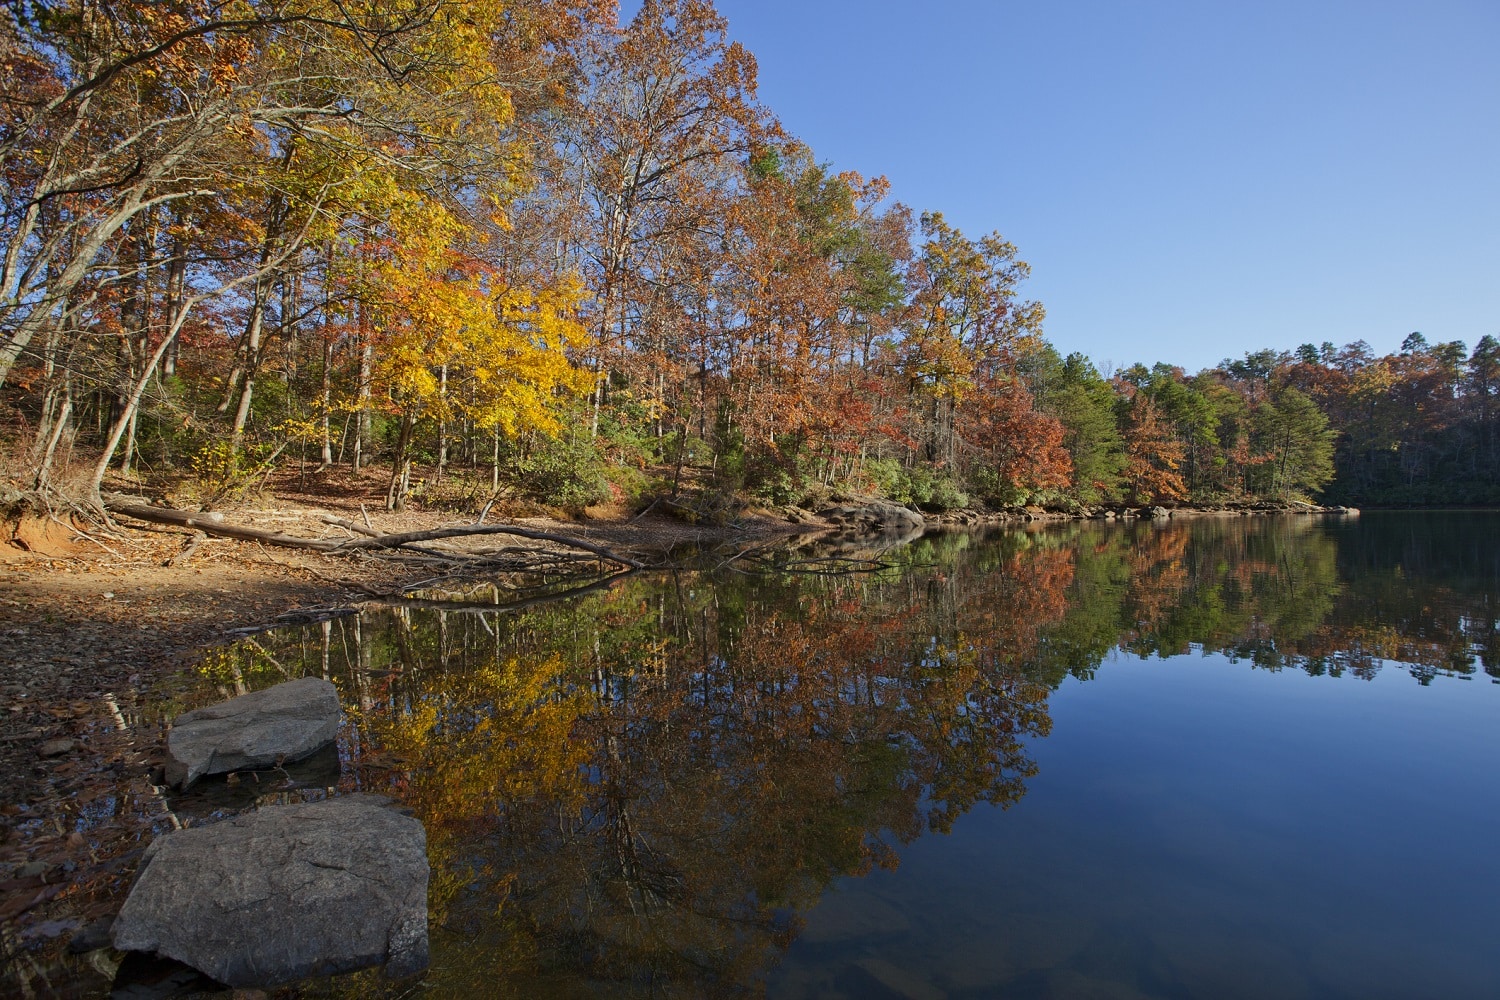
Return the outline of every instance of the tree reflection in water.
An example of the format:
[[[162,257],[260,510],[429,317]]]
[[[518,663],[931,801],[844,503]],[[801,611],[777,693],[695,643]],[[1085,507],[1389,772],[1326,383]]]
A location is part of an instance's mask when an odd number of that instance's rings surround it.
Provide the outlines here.
[[[756,571],[629,576],[593,593],[512,612],[401,607],[264,635],[217,652],[202,663],[199,685],[162,713],[308,672],[333,677],[350,707],[342,788],[385,791],[412,807],[429,830],[434,961],[427,984],[447,996],[722,995],[760,990],[761,977],[833,880],[898,863],[897,848],[928,831],[943,832],[976,803],[1014,804],[1035,771],[1027,743],[1049,732],[1048,693],[1070,675],[1087,680],[1114,649],[1161,656],[1211,649],[1260,668],[1365,676],[1396,660],[1424,683],[1441,674],[1497,676],[1495,554],[1474,556],[1473,538],[1495,522],[1389,517],[1342,523],[1313,519],[1205,519],[1166,526],[1069,524],[1036,531],[933,534],[884,557],[885,569],[846,577],[779,572],[769,559]],[[379,983],[362,975],[313,990],[368,995]]]

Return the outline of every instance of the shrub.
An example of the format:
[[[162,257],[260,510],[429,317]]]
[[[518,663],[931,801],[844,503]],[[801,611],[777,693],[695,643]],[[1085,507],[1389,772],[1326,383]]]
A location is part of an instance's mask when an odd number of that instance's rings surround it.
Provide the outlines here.
[[[968,507],[970,501],[968,495],[954,478],[948,475],[939,474],[932,477],[932,482],[929,497],[924,509],[940,512]]]
[[[950,473],[936,471],[926,466],[916,466],[907,470],[895,459],[875,459],[865,462],[865,474],[871,484],[881,495],[894,502],[932,512],[940,512],[967,507],[970,502],[970,496]]]
[[[800,498],[802,492],[799,484],[791,472],[780,468],[760,469],[748,491],[759,501],[774,506],[787,505],[793,503]]]
[[[1018,506],[1027,502],[1031,498],[1012,481],[999,475],[992,467],[980,466],[971,471],[969,478],[969,486],[982,502],[995,507]]]
[[[502,467],[502,482],[514,496],[564,508],[577,509],[607,500],[611,495],[602,457],[583,434],[558,438],[537,437],[528,450],[512,454],[508,467]]]
[[[182,488],[187,498],[212,505],[222,501],[244,499],[264,478],[271,468],[267,461],[270,456],[271,446],[258,444],[245,449],[236,449],[228,442],[221,441],[205,445],[196,452],[192,460],[193,481]]]
[[[896,459],[884,458],[870,458],[864,464],[862,474],[871,489],[879,495],[903,504],[911,502],[909,497],[899,495],[904,491],[905,481],[905,474],[900,462]]]

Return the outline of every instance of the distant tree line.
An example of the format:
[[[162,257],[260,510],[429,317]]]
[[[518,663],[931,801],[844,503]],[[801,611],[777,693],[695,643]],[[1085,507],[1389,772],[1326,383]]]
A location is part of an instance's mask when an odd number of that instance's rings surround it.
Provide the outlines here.
[[[1084,485],[1094,479],[1108,485],[1102,490],[1202,502],[1251,497],[1310,496],[1334,503],[1408,505],[1500,503],[1500,456],[1496,439],[1497,395],[1500,391],[1500,342],[1486,334],[1471,351],[1460,341],[1429,345],[1421,333],[1411,333],[1396,353],[1377,357],[1367,343],[1304,345],[1293,352],[1256,351],[1191,376],[1169,365],[1131,366],[1105,387],[1079,355],[1061,362],[1044,350],[1036,367],[1044,409],[1064,422],[1075,471],[1074,493],[1087,497]],[[1106,403],[1114,406],[1116,437],[1106,418]]]
[[[306,475],[379,465],[389,507],[502,494],[573,506],[666,493],[811,504],[839,492],[873,491],[929,510],[975,505],[1209,502],[1322,495],[1355,502],[1488,502],[1495,499],[1495,342],[1408,346],[1380,360],[1361,345],[1257,353],[1192,376],[1166,366],[1100,373],[1083,356],[1060,357],[1042,337],[1043,308],[1019,294],[1030,268],[998,233],[976,239],[888,198],[888,184],[821,163],[756,97],[756,65],[708,0],[648,0],[623,28],[612,0],[367,0],[65,1],[8,4],[0,24],[0,432],[13,489],[96,492],[107,477],[168,483],[213,501],[294,460]]]

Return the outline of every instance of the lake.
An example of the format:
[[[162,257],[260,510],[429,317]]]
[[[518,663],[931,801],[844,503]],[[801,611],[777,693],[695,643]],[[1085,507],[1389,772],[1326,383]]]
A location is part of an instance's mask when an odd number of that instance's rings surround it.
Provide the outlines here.
[[[430,996],[887,998],[1488,997],[1500,996],[1500,781],[1500,514],[1374,512],[1359,516],[1230,517],[931,534],[902,547],[781,550],[699,555],[700,570],[623,577],[576,596],[494,610],[526,595],[486,586],[245,638],[127,712],[133,726],[157,726],[182,710],[307,673],[332,678],[349,714],[331,770],[289,785],[213,785],[159,802],[139,793],[95,807],[206,823],[246,804],[375,789],[409,804],[428,829],[432,963],[421,992]],[[386,988],[372,973],[305,984],[310,994],[366,996]]]

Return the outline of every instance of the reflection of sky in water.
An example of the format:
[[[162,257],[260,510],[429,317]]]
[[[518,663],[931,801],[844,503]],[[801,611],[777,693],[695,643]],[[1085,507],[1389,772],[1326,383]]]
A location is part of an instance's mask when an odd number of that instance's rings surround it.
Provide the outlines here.
[[[925,836],[903,849],[900,869],[840,882],[817,908],[769,984],[772,997],[1494,997],[1500,985],[1500,953],[1492,939],[1500,912],[1500,858],[1492,844],[1500,814],[1496,728],[1500,691],[1444,679],[1423,689],[1405,672],[1386,670],[1369,681],[1248,670],[1214,654],[1144,660],[1122,653],[1104,664],[1091,682],[1066,681],[1051,699],[1052,734],[1031,744],[1039,769],[1024,800],[1006,812],[981,805],[958,822],[950,836]]]

